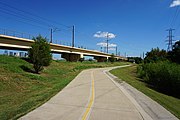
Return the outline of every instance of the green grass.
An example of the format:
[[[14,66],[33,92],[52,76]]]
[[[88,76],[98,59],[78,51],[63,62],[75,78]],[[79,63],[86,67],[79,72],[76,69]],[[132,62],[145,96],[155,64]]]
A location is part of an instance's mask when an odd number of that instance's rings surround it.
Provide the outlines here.
[[[27,68],[32,69],[32,64],[29,63],[19,58],[13,57],[4,56],[0,55],[0,120],[15,119],[16,119],[30,111],[36,108],[44,103],[57,93],[67,85],[75,76],[83,70],[88,68],[107,67],[120,65],[127,64],[122,62],[112,64],[110,63],[105,63],[85,62],[82,63],[78,62],[71,62],[53,61],[50,66],[46,67],[45,68],[41,73],[40,75],[27,72],[26,72],[21,68]]]
[[[163,106],[173,114],[179,118],[180,120],[180,99],[170,96],[163,94],[152,89],[148,87],[147,86],[144,82],[140,81],[142,80],[137,77],[137,66],[132,66],[130,67],[115,69],[111,71],[110,72],[116,76],[129,84],[145,94],[151,98],[156,101]]]

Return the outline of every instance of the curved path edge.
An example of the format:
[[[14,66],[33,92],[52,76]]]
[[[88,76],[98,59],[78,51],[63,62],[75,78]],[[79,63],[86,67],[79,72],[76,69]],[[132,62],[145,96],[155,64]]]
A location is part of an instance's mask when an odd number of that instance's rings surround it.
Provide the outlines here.
[[[61,91],[44,104],[18,119],[21,120],[60,120],[58,119],[65,120],[107,120],[112,119],[132,120],[130,119],[137,120],[178,120],[177,118],[164,108],[156,102],[128,84],[120,80],[122,82],[117,82],[117,77],[108,72],[111,70],[118,68],[127,67],[131,65],[124,65],[122,66],[103,68],[96,68],[84,70],[80,73]]]

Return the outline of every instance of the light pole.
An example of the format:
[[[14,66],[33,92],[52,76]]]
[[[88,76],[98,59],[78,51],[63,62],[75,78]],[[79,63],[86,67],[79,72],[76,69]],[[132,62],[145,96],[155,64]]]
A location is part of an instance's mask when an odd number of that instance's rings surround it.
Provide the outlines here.
[[[117,55],[117,44],[116,46],[116,57]]]
[[[107,33],[107,54],[108,52],[108,45],[109,37],[109,33]]]
[[[53,33],[53,29],[51,27],[51,29],[50,32],[51,30],[50,35],[50,43],[52,43],[52,40],[53,36],[52,38]]]
[[[75,34],[75,26],[73,24],[72,31],[72,47],[74,47],[74,44],[75,40],[74,42]]]
[[[57,31],[61,31],[59,29],[55,28],[53,28],[55,29],[51,28],[50,33],[50,43],[54,42],[53,41],[53,33]]]

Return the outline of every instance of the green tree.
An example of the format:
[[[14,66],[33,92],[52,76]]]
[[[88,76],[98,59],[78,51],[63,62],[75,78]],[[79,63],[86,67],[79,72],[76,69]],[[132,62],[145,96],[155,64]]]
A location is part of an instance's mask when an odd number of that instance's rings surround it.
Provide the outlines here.
[[[83,58],[80,58],[79,61],[82,62],[86,59]]]
[[[115,55],[112,53],[111,57],[109,59],[110,62],[113,63],[116,61]]]
[[[173,46],[172,52],[171,50],[169,53],[168,53],[171,61],[174,62],[179,63],[180,65],[180,40],[176,42],[175,43]]]
[[[130,62],[134,62],[138,64],[142,63],[142,58],[140,57],[128,57],[128,61]]]
[[[151,51],[146,53],[146,56],[144,60],[145,63],[149,63],[154,62],[163,61],[167,60],[167,56],[168,56],[167,52],[164,50],[163,49],[161,50],[158,48],[153,48]]]
[[[35,73],[39,73],[39,71],[43,70],[43,66],[47,66],[50,65],[51,59],[52,61],[52,57],[50,48],[50,44],[48,43],[46,38],[44,38],[40,35],[35,38],[32,39],[35,41],[32,45],[28,52],[29,54],[30,61],[33,63],[33,67],[35,71]]]

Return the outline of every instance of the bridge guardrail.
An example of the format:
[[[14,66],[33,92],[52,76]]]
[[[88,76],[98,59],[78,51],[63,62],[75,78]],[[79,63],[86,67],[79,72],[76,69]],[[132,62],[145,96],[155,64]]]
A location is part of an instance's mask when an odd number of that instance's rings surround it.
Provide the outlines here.
[[[0,28],[0,34],[3,35],[11,36],[16,37],[22,38],[31,39],[33,38],[33,35],[25,33],[15,31],[11,30],[3,29]]]
[[[0,35],[4,35],[11,36],[15,37],[28,39],[32,40],[32,38],[36,35],[33,35],[26,33],[16,31],[12,30],[4,29],[0,28]],[[69,42],[65,41],[54,40],[54,42],[52,43],[56,44],[68,46],[72,46],[73,45]],[[75,44],[74,47],[79,48],[92,50],[96,50],[95,49],[89,48],[89,47],[77,44]]]
[[[0,35],[4,35],[16,37],[21,38],[31,39],[30,40],[35,36],[33,35],[21,32],[19,32],[12,30],[4,29],[0,28]],[[68,46],[71,46],[72,44],[66,41],[62,41],[56,40],[52,43],[57,44]],[[87,49],[89,48],[82,45],[79,45],[75,44],[75,47],[80,48]]]

